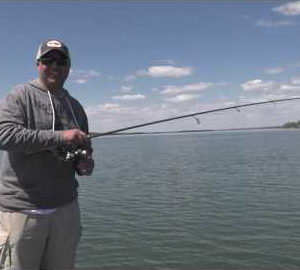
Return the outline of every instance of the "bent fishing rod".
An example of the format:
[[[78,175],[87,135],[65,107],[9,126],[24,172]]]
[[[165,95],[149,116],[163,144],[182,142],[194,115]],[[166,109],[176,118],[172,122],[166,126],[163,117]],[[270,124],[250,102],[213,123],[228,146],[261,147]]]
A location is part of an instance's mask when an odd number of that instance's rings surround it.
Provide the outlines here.
[[[289,101],[295,100],[299,100],[300,98],[300,97],[291,97],[293,98],[278,99],[266,101],[251,103],[247,103],[245,104],[226,107],[204,111],[197,112],[189,114],[182,115],[168,118],[158,120],[144,123],[113,130],[101,133],[102,132],[90,132],[88,136],[92,139],[93,138],[110,135],[115,134],[120,132],[138,128],[152,125],[171,121],[185,118],[192,117],[199,115],[207,114],[234,109],[238,109],[244,107],[254,106],[263,104],[274,103]]]
[[[242,108],[243,107],[247,107],[254,106],[271,103],[275,104],[281,102],[291,101],[300,99],[300,97],[291,97],[293,98],[277,99],[259,102],[249,103],[238,105],[226,107],[203,111],[187,114],[177,116],[158,120],[121,128],[105,132],[90,132],[87,138],[92,139],[109,135],[117,134],[121,132],[138,128],[157,124],[176,120],[185,118],[194,117],[200,115],[208,114],[223,111]],[[72,161],[86,157],[87,153],[85,149],[79,149],[64,149],[59,153],[64,156],[64,161]]]

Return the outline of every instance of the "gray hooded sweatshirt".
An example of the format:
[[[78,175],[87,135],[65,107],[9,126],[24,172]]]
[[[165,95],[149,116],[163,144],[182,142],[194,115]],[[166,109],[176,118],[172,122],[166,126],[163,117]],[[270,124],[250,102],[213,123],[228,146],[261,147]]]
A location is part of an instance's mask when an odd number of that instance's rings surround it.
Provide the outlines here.
[[[77,198],[77,188],[78,184],[75,178],[74,165],[70,162],[66,162],[57,158],[49,149],[54,149],[63,146],[62,134],[62,130],[78,128],[88,133],[88,124],[86,115],[83,108],[77,100],[70,96],[65,89],[61,89],[58,95],[53,95],[48,92],[38,80],[34,81],[15,87],[12,92],[8,94],[0,109],[0,149],[5,151],[3,154],[0,175],[0,210],[5,211],[18,211],[34,209],[43,209],[60,207],[72,201]]]

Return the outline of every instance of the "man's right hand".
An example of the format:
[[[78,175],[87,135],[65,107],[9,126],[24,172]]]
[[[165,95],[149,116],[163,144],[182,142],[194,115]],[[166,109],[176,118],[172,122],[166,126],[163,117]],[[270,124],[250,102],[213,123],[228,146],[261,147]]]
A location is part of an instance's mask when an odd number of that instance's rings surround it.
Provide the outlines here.
[[[72,130],[68,130],[62,131],[62,134],[63,140],[66,144],[78,146],[86,145],[88,142],[87,134],[84,132],[78,129],[70,129]]]

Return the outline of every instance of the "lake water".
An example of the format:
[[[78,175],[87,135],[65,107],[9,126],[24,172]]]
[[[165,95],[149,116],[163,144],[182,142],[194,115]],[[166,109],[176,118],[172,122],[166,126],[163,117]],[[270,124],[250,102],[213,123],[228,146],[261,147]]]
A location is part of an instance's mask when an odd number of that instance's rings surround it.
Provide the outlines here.
[[[94,176],[80,178],[80,198],[82,213],[83,232],[77,256],[77,268],[113,269],[300,269],[300,130],[260,130],[256,131],[213,132],[203,133],[103,137],[94,140],[96,166]]]

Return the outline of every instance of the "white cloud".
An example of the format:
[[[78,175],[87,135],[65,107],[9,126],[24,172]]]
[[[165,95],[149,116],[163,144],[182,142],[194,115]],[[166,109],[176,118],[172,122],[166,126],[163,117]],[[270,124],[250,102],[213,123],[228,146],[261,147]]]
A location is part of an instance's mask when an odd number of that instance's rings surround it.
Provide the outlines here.
[[[132,95],[121,95],[113,96],[112,99],[115,100],[127,101],[131,101],[145,99],[145,96],[140,94],[136,94]]]
[[[300,76],[296,77],[292,77],[289,81],[290,84],[295,85],[300,85]]]
[[[74,70],[72,69],[70,73],[70,79],[79,84],[84,84],[86,83],[93,78],[100,77],[101,75],[101,73],[93,69],[87,70]]]
[[[108,103],[106,104],[102,104],[97,106],[93,106],[86,108],[86,111],[89,119],[91,131],[98,131],[102,132],[142,123],[152,120],[166,118],[177,114],[178,110],[173,108],[164,108],[158,104],[154,104],[146,106],[142,105],[137,105],[136,103],[132,103],[129,105],[121,105],[113,103]],[[158,125],[158,128],[160,128],[164,125]]]
[[[205,90],[214,86],[214,84],[213,83],[209,83],[199,82],[200,83],[189,84],[181,86],[168,85],[163,87],[165,89],[161,91],[161,94],[168,95],[174,95],[186,93],[196,92],[200,92]]]
[[[90,106],[85,109],[87,114],[93,116],[91,115],[96,115],[100,112],[114,112],[119,110],[120,109],[120,105],[115,103],[106,103],[96,106]]]
[[[105,111],[109,111],[114,110],[121,107],[119,106],[121,105],[114,103],[106,103],[104,104],[99,106],[99,109]]]
[[[295,95],[287,94],[286,94],[282,92],[280,93],[262,93],[262,95],[256,96],[251,96],[243,95],[239,96],[239,100],[241,103],[242,104],[250,103],[263,102],[273,100],[289,98],[296,97]]]
[[[124,79],[125,82],[129,82],[134,80],[137,78],[133,75],[127,75]]]
[[[87,80],[82,78],[83,79],[76,79],[75,82],[79,84],[84,84],[88,81]]]
[[[296,68],[300,67],[300,61],[297,62],[292,65],[292,67]]]
[[[118,110],[120,107],[120,105],[116,103],[107,103],[92,107],[87,107],[86,110],[88,114],[94,114],[100,111],[105,112],[110,112]]]
[[[202,95],[188,94],[179,94],[181,95],[177,95],[174,97],[170,98],[166,98],[165,101],[173,103],[179,103],[189,101],[200,98],[201,96]]]
[[[86,75],[86,77],[98,77],[102,74],[101,73],[93,69],[89,70],[88,70],[84,72]]]
[[[240,85],[244,91],[267,91],[271,90],[275,88],[278,88],[278,84],[276,82],[272,81],[263,81],[260,79],[256,79],[254,80],[248,81]]]
[[[150,89],[152,90],[150,91],[155,92],[160,92],[159,88],[155,87],[154,87]]]
[[[248,81],[242,84],[241,85],[242,89],[250,96],[254,94],[256,97],[260,97],[265,98],[268,94],[268,96],[272,96],[272,98],[285,98],[289,97],[293,95],[299,96],[300,86],[300,78],[298,77],[294,77],[284,83],[280,83],[273,81],[264,81],[259,79]]]
[[[107,75],[107,78],[110,80],[114,80],[116,78],[112,75]]]
[[[160,59],[162,60],[157,60],[151,61],[152,64],[157,65],[173,65],[173,66],[175,65],[175,61],[171,59]]]
[[[274,75],[282,73],[286,71],[286,68],[282,67],[268,67],[264,69],[264,72],[268,74]]]
[[[132,91],[134,87],[132,86],[127,86],[123,85],[123,87],[122,85],[120,91],[123,93],[128,93],[132,92]]]
[[[296,25],[297,23],[295,21],[287,20],[268,21],[266,20],[258,20],[256,23],[257,26],[264,27],[274,28],[276,27],[287,26]]]
[[[300,15],[300,1],[296,1],[288,3],[287,3],[278,7],[271,9],[274,11],[282,14],[286,16],[293,16]]]
[[[290,84],[283,84],[280,86],[280,90],[287,91],[299,91],[300,89],[300,85]]]
[[[136,72],[137,76],[141,76],[158,77],[180,78],[182,77],[191,75],[193,73],[193,69],[190,67],[180,67],[168,66],[164,66],[160,65],[162,66],[152,66],[150,67],[146,70],[140,70]]]
[[[127,94],[116,96],[112,102],[86,108],[90,123],[91,131],[106,131],[171,117],[236,105],[254,102],[294,97],[299,95],[300,87],[300,76],[295,76],[284,82],[279,82],[271,80],[266,81],[262,79],[249,80],[240,85],[243,90],[243,96],[233,99],[226,97],[224,92],[221,97],[215,97],[212,103],[205,102],[201,97],[202,91],[218,84],[215,83],[197,83],[171,87],[166,86],[156,89],[156,95],[164,90],[175,90],[169,94],[165,93],[162,101],[156,104],[157,100],[150,99],[145,102],[124,102],[124,100],[133,100],[144,95]],[[222,128],[266,126],[281,125],[286,122],[293,120],[293,116],[298,117],[300,113],[300,109],[299,102],[280,103],[260,106],[242,108],[239,110],[231,110],[218,114],[209,114],[201,115],[199,126],[192,117],[184,119],[138,129],[131,131],[156,131],[198,129],[217,129]],[[176,89],[185,89],[186,92],[179,92]]]

